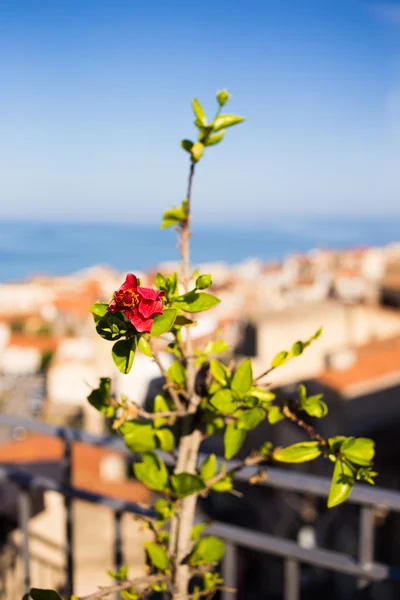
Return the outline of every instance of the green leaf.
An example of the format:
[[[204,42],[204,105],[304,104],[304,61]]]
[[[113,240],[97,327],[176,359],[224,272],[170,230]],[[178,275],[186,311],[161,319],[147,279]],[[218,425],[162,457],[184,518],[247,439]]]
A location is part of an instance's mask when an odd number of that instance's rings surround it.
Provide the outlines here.
[[[316,441],[311,441],[307,442],[300,442],[282,449],[276,449],[273,453],[273,459],[280,462],[293,463],[300,463],[310,461],[316,459],[321,453],[320,444]]]
[[[137,346],[140,351],[145,355],[151,358],[153,356],[152,353],[149,341],[143,336],[140,336],[138,340],[138,344]]]
[[[189,153],[191,152],[193,146],[193,142],[187,139],[183,139],[182,141],[181,139],[181,146],[183,149]]]
[[[170,366],[167,371],[169,379],[175,383],[179,385],[184,383],[186,379],[186,371],[183,365],[179,361],[175,360]]]
[[[172,452],[175,446],[175,439],[173,434],[170,430],[166,428],[156,430],[155,434],[159,441],[159,448],[166,452]]]
[[[206,572],[203,576],[204,589],[208,590],[212,590],[216,587],[219,586],[224,583],[224,581],[220,573],[216,573]]]
[[[280,351],[274,358],[271,363],[271,367],[275,368],[285,363],[288,357],[289,357],[289,353],[286,351]]]
[[[353,463],[362,466],[370,466],[373,460],[375,452],[375,445],[372,439],[362,437],[358,438],[351,437],[346,439],[342,445],[340,451],[345,457]]]
[[[205,411],[204,413],[206,424],[206,430],[208,435],[213,435],[217,432],[223,429],[225,425],[225,422],[223,418],[219,416],[216,416],[214,412],[209,411]]]
[[[321,327],[321,329],[320,327],[314,335],[313,335],[311,339],[313,340],[317,340],[321,335],[323,331],[323,327]]]
[[[123,435],[125,443],[132,452],[147,452],[156,448],[157,444],[155,436],[155,431],[152,424],[137,420],[132,420],[126,421],[119,427],[119,432]]]
[[[235,422],[227,425],[224,436],[224,454],[225,458],[230,459],[234,457],[240,449],[245,441],[246,436],[246,432],[244,429],[240,429]]]
[[[127,333],[127,323],[118,318],[118,316],[114,315],[110,315],[103,318],[99,318],[96,323],[96,332],[104,339],[109,341],[113,341],[117,340]]]
[[[378,472],[373,471],[372,468],[368,467],[363,467],[359,469],[358,470],[356,476],[356,480],[364,481],[373,485],[375,484],[374,478],[378,475]]]
[[[174,360],[170,366],[167,371],[168,376],[170,380],[179,385],[183,384],[186,379],[186,370],[182,363],[178,360]]]
[[[270,455],[273,445],[271,442],[268,441],[263,443],[259,450],[259,453],[265,456],[266,456]]]
[[[165,521],[169,519],[174,515],[175,511],[175,504],[163,498],[157,500],[154,506],[155,512],[156,510],[157,515],[160,520]]]
[[[198,276],[196,280],[196,289],[200,290],[204,290],[212,285],[212,276],[209,274],[204,274],[199,276]]]
[[[158,290],[166,291],[166,280],[164,276],[159,272],[158,272],[155,278],[155,284]]]
[[[52,590],[40,589],[36,588],[32,588],[29,593],[29,595],[32,599],[33,600],[62,600],[58,593]]]
[[[296,357],[302,354],[304,350],[304,345],[302,341],[300,340],[293,344],[291,352],[292,356]]]
[[[215,359],[210,359],[210,369],[213,376],[218,382],[225,386],[230,382],[230,374],[226,366],[222,363]]]
[[[342,445],[343,445],[343,442],[348,438],[345,436],[334,436],[336,437],[329,438],[328,441],[329,447],[333,454],[335,454],[335,455],[339,453]]]
[[[238,418],[238,427],[247,430],[252,430],[256,428],[266,417],[266,412],[261,408],[251,408],[253,409],[239,411],[241,412]]]
[[[177,315],[177,310],[172,308],[173,309],[164,309],[163,314],[161,315],[156,315],[154,318],[152,328],[150,334],[151,337],[158,337],[170,330],[173,325]]]
[[[216,131],[227,128],[240,123],[246,119],[240,116],[232,115],[226,114],[228,115],[221,115],[216,118],[213,123],[213,130]]]
[[[318,394],[307,398],[301,403],[303,408],[309,415],[313,417],[320,418],[324,417],[328,412],[328,407],[326,403],[320,400],[324,394]]]
[[[140,599],[140,595],[134,590],[131,587],[131,590],[129,591],[124,590],[120,592],[120,595],[123,600],[138,600]]]
[[[114,417],[116,412],[116,407],[110,404],[111,382],[111,378],[100,378],[100,383],[98,388],[93,390],[92,391],[87,398],[90,404],[97,410],[109,418]]]
[[[174,491],[177,497],[185,497],[199,492],[205,489],[205,485],[203,481],[199,476],[184,472],[184,473],[175,474],[171,476],[171,484]]]
[[[203,480],[206,481],[214,477],[217,471],[217,459],[215,454],[210,454],[204,461],[201,466],[200,471],[200,475]]]
[[[185,212],[182,206],[180,207],[174,208],[164,211],[163,215],[163,219],[161,225],[161,230],[172,226],[176,226],[180,225],[185,218],[186,217]]]
[[[344,462],[337,460],[334,467],[330,490],[327,504],[329,509],[342,503],[347,499],[351,492],[354,484],[354,476],[350,467]]]
[[[307,400],[307,392],[306,388],[304,384],[300,384],[298,387],[298,391],[300,402],[302,403]]]
[[[285,418],[282,412],[280,407],[276,406],[272,406],[269,410],[267,415],[269,423],[271,424],[275,424],[284,419]]]
[[[203,127],[207,125],[207,121],[205,113],[203,108],[199,102],[195,97],[192,102],[192,105],[194,113],[196,117]]]
[[[211,354],[220,354],[226,352],[229,348],[229,346],[225,340],[218,340],[214,342],[212,341],[211,341],[207,343],[203,351],[203,353],[208,355]]]
[[[156,543],[152,542],[143,542],[151,562],[158,570],[164,571],[169,568],[170,564],[170,560],[166,551],[164,547]]]
[[[90,307],[90,311],[93,315],[96,322],[98,320],[101,318],[105,317],[108,313],[107,314],[108,303],[107,303],[100,302],[96,303]]]
[[[225,492],[231,490],[233,486],[232,479],[232,475],[228,475],[222,479],[211,486],[211,489],[214,491],[221,492]]]
[[[177,273],[176,271],[166,278],[167,284],[167,291],[171,294],[176,294],[178,290],[178,278]],[[187,213],[187,201],[185,200],[182,204],[182,208],[185,214],[186,217]]]
[[[248,395],[256,398],[262,402],[262,403],[266,403],[268,404],[273,401],[276,397],[276,395],[272,392],[268,390],[266,390],[262,388],[252,387],[249,392]]]
[[[202,523],[195,524],[192,528],[191,535],[191,540],[194,541],[198,541],[200,537],[203,532],[209,525],[209,524],[204,522]]]
[[[237,406],[237,400],[234,396],[231,390],[227,389],[221,389],[214,394],[210,399],[210,404],[223,414],[232,414],[236,410]]]
[[[133,467],[134,473],[137,479],[146,485],[146,486],[155,491],[161,491],[167,488],[168,484],[168,471],[164,463],[160,457],[152,453],[145,453],[143,455],[141,463],[135,463]]]
[[[207,310],[208,310],[218,304],[220,300],[211,294],[204,292],[198,292],[192,291],[179,297],[175,299],[174,304],[176,306],[182,310],[193,313],[201,312]]]
[[[242,397],[249,391],[252,385],[253,379],[252,364],[250,359],[246,359],[235,372],[231,384],[231,389],[237,393]]]
[[[225,130],[223,130],[218,133],[214,135],[210,135],[205,138],[204,144],[206,147],[218,144],[224,137],[225,133]]]
[[[170,407],[165,397],[161,394],[157,394],[154,399],[153,406],[153,413],[166,412],[170,412]],[[154,428],[158,428],[164,425],[167,421],[167,419],[162,417],[154,419]]]
[[[116,342],[113,346],[112,351],[112,357],[116,365],[120,371],[125,374],[128,374],[131,369],[134,359],[136,348],[136,338],[133,338],[129,340],[120,340]]]
[[[128,577],[128,573],[129,569],[128,565],[124,565],[117,571],[109,570],[108,569],[107,574],[118,582],[121,581],[126,580]]]
[[[152,590],[156,592],[161,592],[166,591],[168,587],[166,582],[155,582],[151,587]]]
[[[225,545],[222,540],[214,536],[208,536],[200,539],[196,544],[189,558],[189,564],[192,566],[197,566],[203,564],[209,564],[218,563],[223,558],[225,550]]]
[[[198,142],[194,143],[191,149],[191,154],[193,163],[194,162],[198,162],[201,158],[204,152],[204,150],[205,146],[201,142]]]

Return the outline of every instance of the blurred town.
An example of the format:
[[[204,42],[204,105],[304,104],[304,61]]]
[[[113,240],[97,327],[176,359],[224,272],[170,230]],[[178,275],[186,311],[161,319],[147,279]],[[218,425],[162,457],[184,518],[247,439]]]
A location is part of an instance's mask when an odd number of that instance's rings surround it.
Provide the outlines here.
[[[400,242],[382,247],[349,248],[341,251],[316,249],[301,255],[290,255],[282,262],[264,263],[255,259],[233,266],[220,263],[198,265],[199,271],[213,274],[212,291],[222,302],[208,314],[199,314],[193,336],[199,348],[217,333],[229,343],[230,350],[222,360],[252,356],[255,373],[264,372],[277,352],[289,348],[298,339],[306,340],[323,326],[323,334],[303,355],[276,370],[269,380],[273,389],[284,395],[293,394],[300,382],[305,382],[311,393],[324,393],[330,416],[319,424],[326,436],[338,433],[368,435],[377,439],[378,463],[382,463],[380,485],[400,489],[400,476],[395,464],[399,454],[400,412]],[[123,393],[142,406],[147,402],[159,378],[158,366],[138,351],[130,375],[121,375],[110,358],[111,343],[97,337],[89,307],[97,301],[108,301],[126,275],[104,266],[97,266],[68,276],[35,276],[26,281],[0,284],[0,413],[38,419],[57,426],[71,426],[95,434],[114,434],[104,417],[88,404],[87,397],[101,377],[111,377],[115,394]],[[124,458],[109,450],[77,444],[74,451],[74,483],[82,488],[133,501],[150,502],[148,492],[132,479]],[[89,593],[95,584],[108,583],[106,570],[112,564],[104,542],[111,543],[112,529],[103,508],[82,505],[74,511],[78,526],[76,551],[84,557],[78,577],[79,593]],[[62,453],[61,441],[38,435],[28,436],[22,427],[10,431],[0,427],[0,462],[4,464],[41,464],[47,475],[59,463]],[[271,532],[282,519],[286,499],[279,509],[264,510],[266,497],[247,499],[247,511],[241,504],[228,510],[220,494],[218,500],[205,502],[203,509],[213,517],[238,523],[239,509],[241,525]],[[31,525],[38,538],[33,546],[43,562],[49,540],[54,544],[62,544],[63,530],[58,524],[63,499],[49,492],[45,511],[42,505]],[[309,540],[305,527],[316,520],[317,506],[311,500],[286,509],[295,516],[280,533]],[[172,264],[161,264],[151,272],[137,274],[146,286],[153,286],[157,271],[167,274],[177,267]],[[284,424],[277,441],[291,444],[299,438],[289,425]],[[244,452],[250,449],[257,436],[272,439],[272,433],[261,428],[247,443]],[[144,559],[135,545],[132,550],[131,562],[140,566]],[[173,359],[159,343],[164,365]],[[137,527],[131,519],[126,526],[137,536]],[[98,517],[105,525],[99,530]],[[213,450],[220,451],[218,439]]]

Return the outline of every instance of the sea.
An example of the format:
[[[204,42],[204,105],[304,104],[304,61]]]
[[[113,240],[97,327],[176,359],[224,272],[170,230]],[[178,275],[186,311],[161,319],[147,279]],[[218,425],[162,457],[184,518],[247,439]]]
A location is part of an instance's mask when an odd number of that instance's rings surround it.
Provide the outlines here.
[[[143,271],[154,267],[163,262],[176,261],[179,257],[176,242],[176,233],[172,230],[161,231],[157,224],[47,222],[9,221],[0,221],[0,281],[21,281],[31,276],[44,274],[53,275],[69,274],[96,265],[106,265],[122,271]],[[251,224],[201,224],[194,226],[192,240],[192,263],[197,264],[223,261],[229,264],[235,264],[254,258],[266,261],[282,259],[290,253],[307,251],[316,248],[343,248],[355,246],[379,246],[400,241],[400,215],[387,217],[328,217],[324,218],[276,217],[267,222]]]

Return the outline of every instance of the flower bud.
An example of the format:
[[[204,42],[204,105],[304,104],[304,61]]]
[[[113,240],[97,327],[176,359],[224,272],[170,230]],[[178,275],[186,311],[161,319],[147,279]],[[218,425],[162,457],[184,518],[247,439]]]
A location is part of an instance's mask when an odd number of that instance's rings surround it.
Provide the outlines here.
[[[220,106],[224,106],[227,102],[229,100],[230,96],[229,92],[225,89],[223,90],[218,90],[217,93],[217,99]]]
[[[204,146],[202,143],[198,142],[192,145],[191,152],[193,162],[198,162],[202,156],[204,151]]]

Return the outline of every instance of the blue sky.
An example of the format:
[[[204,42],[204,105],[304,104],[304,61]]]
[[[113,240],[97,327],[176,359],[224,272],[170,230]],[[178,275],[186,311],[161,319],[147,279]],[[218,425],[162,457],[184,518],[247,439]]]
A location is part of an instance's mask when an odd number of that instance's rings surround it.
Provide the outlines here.
[[[227,0],[194,2],[177,0],[1,0],[0,5],[0,218],[157,221],[162,210],[184,199],[188,158],[179,146],[179,140],[194,133],[190,101],[196,95],[210,112],[214,110],[214,90],[225,86],[233,95],[227,110],[247,116],[246,123],[228,131],[225,142],[208,152],[198,169],[194,190],[194,209],[199,221],[266,221],[272,215],[386,215],[400,212],[400,2],[379,2],[356,0]]]

